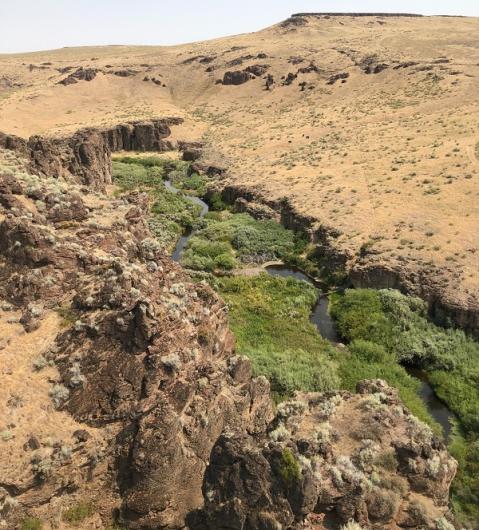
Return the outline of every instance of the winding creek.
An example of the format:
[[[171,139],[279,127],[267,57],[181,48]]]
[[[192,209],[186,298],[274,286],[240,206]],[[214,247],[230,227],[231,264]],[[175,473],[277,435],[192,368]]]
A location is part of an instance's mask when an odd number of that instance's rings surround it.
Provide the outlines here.
[[[313,279],[300,270],[280,265],[270,265],[265,268],[266,272],[272,276],[289,277],[304,281],[314,286],[318,291],[318,300],[311,313],[310,320],[317,328],[322,337],[334,343],[340,342],[340,338],[336,330],[334,322],[328,312],[329,302],[328,295],[321,290]],[[415,368],[406,367],[406,371],[420,382],[419,395],[433,419],[442,427],[446,441],[450,437],[454,415],[436,395],[428,380],[427,373],[422,370]],[[191,230],[180,237],[172,254],[172,260],[179,262],[182,254],[187,245],[190,238],[194,235],[195,231]],[[204,217],[209,212],[209,205],[197,196],[185,195],[188,200],[201,207],[200,218]],[[165,183],[166,188],[174,193],[180,192],[169,179]]]

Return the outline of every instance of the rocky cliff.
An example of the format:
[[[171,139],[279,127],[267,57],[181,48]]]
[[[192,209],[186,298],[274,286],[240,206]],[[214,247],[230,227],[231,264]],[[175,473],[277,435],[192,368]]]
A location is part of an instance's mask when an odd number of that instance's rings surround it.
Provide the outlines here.
[[[240,432],[229,432],[222,435],[214,446],[204,482],[205,506],[201,514],[206,529],[240,528],[249,529],[338,527],[354,520],[363,528],[432,528],[443,515],[448,503],[448,488],[456,470],[456,464],[448,455],[443,445],[401,405],[396,392],[381,380],[360,382],[357,396],[349,393],[321,394],[297,394],[294,400],[279,405],[276,416],[265,432],[251,435]]]
[[[66,523],[71,507],[94,506],[82,524],[84,528],[106,528],[114,520],[131,529],[322,528],[326,522],[336,528],[351,519],[378,529],[399,526],[435,528],[436,521],[448,515],[448,491],[456,466],[439,440],[403,408],[394,391],[380,381],[362,384],[357,395],[341,393],[297,395],[293,401],[280,405],[274,415],[267,379],[252,376],[249,360],[235,354],[225,305],[206,283],[194,283],[151,236],[145,221],[149,212],[149,197],[136,191],[116,199],[88,189],[84,175],[97,175],[93,190],[104,184],[103,173],[88,173],[89,158],[79,155],[80,177],[70,178],[70,169],[51,178],[13,170],[0,174],[0,316],[2,368],[1,404],[5,411],[0,428],[4,451],[0,457],[0,516],[7,528],[17,528],[26,516],[39,517],[50,529]],[[146,145],[133,124],[127,128],[127,141],[119,132],[96,132],[94,138],[107,150]],[[67,149],[68,159],[84,132],[57,149]],[[63,168],[45,152],[42,168]]]
[[[71,136],[57,138],[53,137],[32,136],[27,140],[11,135],[0,133],[0,147],[18,151],[29,159],[28,168],[32,173],[56,178],[61,177],[100,190],[104,189],[105,185],[111,183],[111,152],[120,150],[131,151],[164,151],[172,148],[171,144],[167,139],[171,133],[170,126],[179,124],[183,121],[179,118],[167,118],[148,121],[138,121],[122,124],[109,128],[83,128]]]

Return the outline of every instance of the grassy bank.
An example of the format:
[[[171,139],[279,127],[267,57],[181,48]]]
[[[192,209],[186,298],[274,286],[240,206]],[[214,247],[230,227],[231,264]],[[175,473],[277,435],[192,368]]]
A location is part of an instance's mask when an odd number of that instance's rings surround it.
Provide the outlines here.
[[[353,352],[358,342],[381,358],[389,358],[392,366],[402,363],[419,367],[427,371],[430,383],[437,395],[456,415],[459,421],[450,449],[459,462],[459,472],[453,488],[453,501],[457,512],[464,520],[479,521],[479,343],[458,330],[441,328],[433,324],[427,317],[427,304],[418,298],[403,295],[397,291],[359,289],[347,291],[343,296],[333,299],[331,314],[337,320],[339,333],[351,343],[350,348]]]
[[[317,291],[308,284],[289,278],[272,277],[264,273],[258,276],[250,277],[239,276],[216,279],[216,287],[230,308],[230,324],[237,340],[237,351],[252,358],[255,374],[264,375],[270,380],[273,391],[279,399],[290,396],[294,390],[321,391],[339,388],[341,384],[335,359],[335,348],[320,336],[314,325],[309,322],[309,315],[317,297]]]

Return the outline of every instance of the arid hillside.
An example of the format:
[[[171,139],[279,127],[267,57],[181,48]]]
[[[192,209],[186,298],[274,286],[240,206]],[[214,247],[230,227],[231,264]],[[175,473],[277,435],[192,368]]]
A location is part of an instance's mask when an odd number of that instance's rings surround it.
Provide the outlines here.
[[[173,128],[173,140],[203,141],[203,166],[223,169],[221,185],[252,192],[257,200],[288,204],[297,214],[301,214],[335,267],[348,267],[356,284],[400,287],[420,294],[456,320],[459,325],[477,332],[479,328],[478,222],[479,134],[477,129],[479,102],[479,19],[452,17],[327,16],[296,16],[260,32],[172,47],[117,46],[67,49],[19,55],[0,55],[0,131],[26,137],[34,134],[63,136],[87,125],[109,126],[136,119],[172,116],[184,118],[183,124]]]

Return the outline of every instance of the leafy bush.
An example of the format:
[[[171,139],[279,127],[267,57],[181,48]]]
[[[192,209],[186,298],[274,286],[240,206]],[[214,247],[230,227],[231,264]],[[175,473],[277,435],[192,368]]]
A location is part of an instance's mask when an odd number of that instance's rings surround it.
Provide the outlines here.
[[[123,190],[130,190],[138,187],[143,188],[163,185],[163,180],[167,174],[163,168],[157,166],[149,167],[136,163],[126,163],[118,161],[112,161],[112,174],[114,182]]]
[[[226,209],[228,205],[224,202],[222,198],[221,193],[217,192],[213,192],[208,199],[210,209],[213,211],[219,211],[224,210]]]
[[[188,247],[182,257],[182,264],[186,267],[195,270],[199,270],[212,271],[216,269],[221,269],[230,270],[236,267],[236,261],[231,252],[231,248],[227,243],[207,240],[200,237],[193,236],[189,242]]]
[[[62,515],[62,519],[67,522],[75,526],[76,526],[82,522],[86,519],[90,517],[95,513],[95,509],[93,505],[89,503],[85,502],[80,502],[73,505],[66,510]]]
[[[186,171],[176,172],[170,172],[168,176],[172,179],[173,184],[179,189],[191,195],[195,195],[201,197],[205,195],[207,187],[207,181],[205,177],[195,173],[188,175]]]
[[[390,354],[388,354],[382,345],[362,339],[356,339],[348,346],[351,353],[367,363],[376,363],[389,362],[393,361]]]
[[[394,450],[389,451],[385,451],[379,454],[374,460],[374,464],[387,470],[394,473],[397,469],[398,463]],[[387,488],[390,489],[392,488]]]
[[[458,471],[453,485],[452,494],[452,502],[456,516],[464,524],[471,523],[476,525],[479,520],[479,437],[477,433],[471,433],[466,436],[462,435],[459,428],[456,427],[449,449],[451,453],[458,462]]]
[[[39,530],[43,527],[43,523],[42,522],[39,518],[33,517],[28,517],[22,520],[20,527],[20,530]]]
[[[288,447],[282,450],[278,471],[283,483],[286,487],[290,487],[296,482],[300,480],[301,474],[300,467],[295,457]]]
[[[155,194],[155,201],[152,207],[152,214],[155,216],[161,216],[169,221],[173,221],[179,225],[186,229],[190,229],[194,227],[198,219],[199,215],[201,209],[199,205],[194,204],[180,194],[172,192],[166,189],[162,189],[161,191]]]

